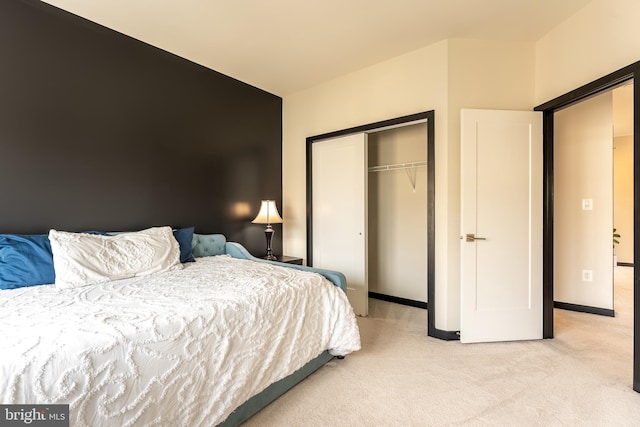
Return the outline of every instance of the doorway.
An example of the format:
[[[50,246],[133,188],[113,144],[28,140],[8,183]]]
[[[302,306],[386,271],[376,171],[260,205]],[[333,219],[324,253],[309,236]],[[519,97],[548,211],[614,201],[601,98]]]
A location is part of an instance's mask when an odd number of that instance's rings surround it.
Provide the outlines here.
[[[554,122],[554,222],[555,226],[554,241],[554,307],[568,310],[614,317],[615,313],[614,294],[614,269],[619,261],[625,266],[633,266],[633,82],[625,82],[620,86],[608,90],[556,112]]]
[[[613,255],[612,230],[615,226],[613,218],[613,88],[555,112],[554,125],[554,231],[554,307],[569,310],[609,316],[614,316],[613,297]]]
[[[553,312],[554,308],[554,152],[554,117],[556,111],[613,88],[627,81],[635,81],[640,74],[640,62],[635,63],[592,82],[535,108],[535,110],[543,112],[544,178],[544,195],[543,230],[544,237],[543,250],[544,257],[543,288],[543,326],[545,338],[553,338],[554,332]],[[640,172],[640,150],[634,149],[633,154],[634,176],[633,180],[634,216],[633,235],[634,249],[640,241]],[[633,274],[634,292],[634,331],[640,331],[640,257],[637,250],[634,250]],[[633,146],[637,147],[640,142],[640,109],[638,103],[640,99],[640,87],[634,83],[633,96],[634,103],[633,114],[634,129],[633,136]],[[634,332],[633,390],[640,392],[640,334]]]

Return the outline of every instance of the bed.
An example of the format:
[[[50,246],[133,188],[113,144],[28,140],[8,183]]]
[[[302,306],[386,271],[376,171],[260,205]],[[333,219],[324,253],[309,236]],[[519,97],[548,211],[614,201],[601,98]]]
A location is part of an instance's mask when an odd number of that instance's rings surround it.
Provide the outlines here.
[[[71,426],[141,426],[145,425],[226,426],[238,425],[334,357],[342,357],[361,348],[356,319],[346,297],[344,276],[337,272],[255,259],[239,243],[227,242],[223,235],[201,235],[168,227],[153,227],[158,242],[149,243],[147,234],[137,241],[140,233],[65,233],[52,230],[47,237],[39,236],[39,256],[50,251],[56,277],[50,283],[26,286],[5,286],[0,292],[0,404],[70,404]],[[7,255],[7,241],[0,236],[0,270],[17,264],[15,254]]]

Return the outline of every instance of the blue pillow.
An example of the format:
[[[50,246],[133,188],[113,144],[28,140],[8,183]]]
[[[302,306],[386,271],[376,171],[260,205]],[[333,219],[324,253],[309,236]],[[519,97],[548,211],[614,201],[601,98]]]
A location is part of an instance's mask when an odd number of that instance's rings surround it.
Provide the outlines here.
[[[56,281],[50,242],[47,235],[22,235],[0,234],[0,289],[9,289],[46,284],[52,284]]]
[[[190,228],[174,229],[173,234],[179,245],[180,249],[180,263],[191,262],[196,262],[192,252],[192,242],[194,230],[194,227],[188,227]]]

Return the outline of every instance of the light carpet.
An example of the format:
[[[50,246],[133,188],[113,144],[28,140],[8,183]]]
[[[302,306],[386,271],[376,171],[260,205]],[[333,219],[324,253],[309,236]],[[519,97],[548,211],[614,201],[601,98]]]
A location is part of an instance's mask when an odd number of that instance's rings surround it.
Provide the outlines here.
[[[362,341],[362,350],[341,360],[333,360],[246,422],[244,427],[267,426],[640,426],[640,394],[632,390],[633,318],[632,267],[616,267],[615,318],[555,309],[555,338],[550,340],[479,344],[440,341],[426,336],[427,311],[376,300],[370,300],[370,316],[358,319]]]

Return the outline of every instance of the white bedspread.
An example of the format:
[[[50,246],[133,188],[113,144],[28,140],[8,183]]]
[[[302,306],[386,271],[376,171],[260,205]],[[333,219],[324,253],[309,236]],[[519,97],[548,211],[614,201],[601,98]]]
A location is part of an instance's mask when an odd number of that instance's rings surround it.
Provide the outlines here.
[[[354,314],[343,292],[319,275],[269,264],[218,256],[198,259],[181,270],[72,289],[58,289],[50,285],[0,291],[0,403],[70,403],[72,426],[213,426],[225,420],[232,410],[272,383],[290,374],[328,348],[333,355],[345,355],[360,348],[359,332]]]

